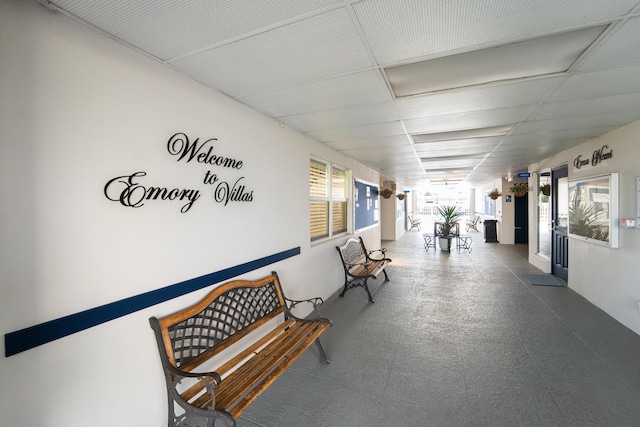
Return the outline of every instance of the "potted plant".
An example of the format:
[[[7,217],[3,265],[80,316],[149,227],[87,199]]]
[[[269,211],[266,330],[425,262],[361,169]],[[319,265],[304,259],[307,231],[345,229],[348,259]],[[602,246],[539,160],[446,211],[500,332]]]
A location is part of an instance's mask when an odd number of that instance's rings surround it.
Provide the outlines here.
[[[456,226],[457,222],[463,214],[456,205],[446,205],[442,206],[438,206],[438,212],[442,219],[438,223],[438,230],[440,248],[444,251],[450,252],[451,244],[451,239],[455,236],[453,232]]]
[[[388,199],[393,193],[394,192],[390,189],[386,188],[382,190],[381,189],[380,194],[383,198]]]
[[[531,190],[530,189],[527,182],[519,182],[510,187],[509,190],[511,192],[517,197],[521,197],[525,195],[527,191]]]
[[[492,190],[487,194],[490,199],[495,200],[502,195],[498,190],[499,189],[495,188]]]

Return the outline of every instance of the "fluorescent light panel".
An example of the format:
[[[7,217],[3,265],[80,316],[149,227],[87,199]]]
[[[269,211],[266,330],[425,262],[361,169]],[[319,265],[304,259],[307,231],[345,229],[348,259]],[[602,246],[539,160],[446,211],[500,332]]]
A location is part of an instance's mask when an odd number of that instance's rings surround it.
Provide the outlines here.
[[[445,132],[411,135],[415,143],[426,143],[442,141],[467,139],[503,136],[507,135],[512,129],[514,125],[512,124],[493,127]]]
[[[396,97],[403,97],[500,81],[553,74],[567,71],[586,49],[603,33],[607,26],[603,25],[504,45],[408,64],[392,67],[384,69]]]

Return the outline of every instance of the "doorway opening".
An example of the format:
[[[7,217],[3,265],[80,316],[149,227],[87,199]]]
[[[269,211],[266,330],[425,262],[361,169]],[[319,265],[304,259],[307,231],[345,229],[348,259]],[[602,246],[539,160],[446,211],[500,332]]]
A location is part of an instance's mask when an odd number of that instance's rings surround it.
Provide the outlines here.
[[[569,242],[568,235],[568,223],[569,211],[568,194],[569,190],[568,175],[568,166],[565,165],[561,167],[552,169],[551,174],[551,264],[552,274],[565,281],[568,281],[568,272],[569,268],[568,261]]]

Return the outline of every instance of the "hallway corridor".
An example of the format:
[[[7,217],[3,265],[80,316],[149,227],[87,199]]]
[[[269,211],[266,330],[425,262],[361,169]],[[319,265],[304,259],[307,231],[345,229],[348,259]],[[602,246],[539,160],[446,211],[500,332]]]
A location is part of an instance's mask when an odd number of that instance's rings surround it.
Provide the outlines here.
[[[411,231],[395,242],[388,242],[388,256],[394,260],[388,270],[390,282],[374,281],[371,288],[376,304],[369,303],[363,288],[351,289],[344,298],[332,297],[320,308],[321,316],[333,319],[334,325],[321,339],[331,361],[330,365],[321,365],[314,346],[242,415],[238,426],[318,427],[509,426],[640,426],[640,337],[613,319],[567,287],[533,286],[521,278],[523,274],[541,273],[526,261],[526,245],[484,244],[481,233],[473,233],[473,253],[453,251],[449,255],[433,249],[424,252],[421,232]]]

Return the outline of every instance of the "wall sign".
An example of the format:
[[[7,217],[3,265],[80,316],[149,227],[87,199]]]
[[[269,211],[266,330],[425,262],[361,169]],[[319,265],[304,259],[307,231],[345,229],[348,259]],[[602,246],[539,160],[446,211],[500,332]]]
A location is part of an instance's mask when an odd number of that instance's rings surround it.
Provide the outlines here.
[[[379,220],[379,216],[378,187],[360,180],[354,179],[354,202],[355,228],[356,232],[360,231],[366,228],[377,224]]]
[[[166,147],[168,154],[175,157],[177,162],[190,163],[195,166],[204,165],[213,168],[206,171],[203,177],[202,184],[211,186],[212,196],[213,201],[226,206],[231,202],[252,202],[254,191],[247,189],[244,176],[227,178],[222,178],[221,173],[226,175],[226,171],[240,170],[244,164],[241,160],[216,154],[214,145],[218,138],[212,138],[202,141],[198,138],[191,142],[185,133],[176,133],[168,140]],[[115,177],[106,182],[104,193],[107,199],[117,202],[126,207],[137,208],[144,206],[147,201],[174,201],[181,203],[180,211],[186,214],[201,197],[201,186],[194,186],[190,188],[170,187],[155,186],[150,184],[145,171],[137,171],[130,174]]]
[[[595,150],[590,157],[583,157],[582,155],[578,155],[573,162],[574,170],[578,170],[584,167],[588,166],[595,167],[601,164],[603,161],[611,159],[613,156],[613,150],[609,149],[608,145],[604,145],[599,149]]]

